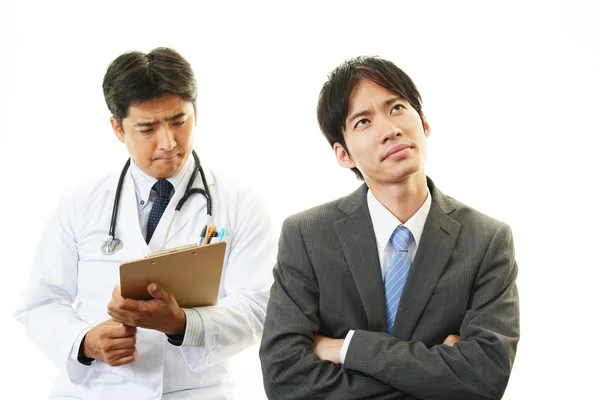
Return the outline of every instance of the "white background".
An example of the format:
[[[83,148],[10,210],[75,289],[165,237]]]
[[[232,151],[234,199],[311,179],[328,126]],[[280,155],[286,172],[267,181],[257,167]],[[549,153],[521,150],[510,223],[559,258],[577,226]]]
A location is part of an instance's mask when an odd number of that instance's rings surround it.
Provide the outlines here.
[[[0,388],[16,398],[45,398],[57,372],[23,333],[11,316],[25,283],[41,228],[60,196],[82,182],[124,164],[126,149],[113,136],[100,85],[108,63],[123,51],[168,46],[177,49],[193,64],[199,83],[196,147],[204,164],[250,184],[269,202],[277,229],[285,216],[351,192],[358,184],[352,173],[339,167],[317,125],[315,111],[318,93],[329,71],[346,59],[360,54],[379,55],[394,61],[414,79],[424,98],[424,110],[432,127],[427,172],[444,192],[512,226],[519,265],[522,337],[505,399],[591,398],[598,378],[598,257],[598,175],[600,63],[598,12],[593,1],[494,2],[324,1],[271,2],[185,2],[173,1],[21,2],[0,6],[0,114],[1,228],[2,280]],[[238,399],[257,399],[264,396],[255,347],[239,358]]]

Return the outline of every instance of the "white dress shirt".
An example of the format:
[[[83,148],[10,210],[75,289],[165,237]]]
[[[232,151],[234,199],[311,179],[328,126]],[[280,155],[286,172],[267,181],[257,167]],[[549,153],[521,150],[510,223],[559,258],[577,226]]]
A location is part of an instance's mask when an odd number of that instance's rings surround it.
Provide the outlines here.
[[[408,247],[408,251],[411,262],[413,261],[422,235],[424,226],[431,207],[431,196],[428,189],[426,200],[415,214],[403,225],[369,190],[367,193],[367,203],[372,222],[376,239],[379,258],[383,282],[390,267],[395,251],[390,242],[391,235],[398,226],[406,226],[410,231],[412,235]],[[340,354],[340,361],[343,365],[354,330],[350,330],[345,339]]]
[[[152,190],[153,186],[159,180],[145,173],[132,161],[130,165],[131,175],[134,181],[139,214],[140,226],[142,233],[146,236],[147,225],[152,206],[157,196],[156,192]],[[193,156],[189,156],[187,161],[177,173],[171,177],[166,179],[174,186],[171,196],[178,190],[181,185],[187,185],[195,167]]]

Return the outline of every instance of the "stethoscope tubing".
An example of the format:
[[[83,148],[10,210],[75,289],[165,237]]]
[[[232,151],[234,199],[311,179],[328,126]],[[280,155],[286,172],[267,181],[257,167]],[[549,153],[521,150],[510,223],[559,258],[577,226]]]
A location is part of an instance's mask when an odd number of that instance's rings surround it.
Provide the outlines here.
[[[194,159],[195,167],[193,172],[187,184],[186,189],[184,194],[176,206],[174,215],[170,222],[167,236],[170,229],[171,225],[176,214],[180,211],[187,200],[194,194],[202,194],[205,198],[207,202],[207,224],[203,232],[212,224],[212,200],[209,191],[205,175],[196,152],[192,149],[192,155]],[[122,245],[121,241],[115,237],[115,231],[122,188],[124,179],[131,162],[130,157],[125,164],[120,175],[116,191],[115,196],[109,229],[109,234],[105,239],[102,249],[107,255],[112,254],[119,249]],[[199,171],[204,189],[192,187]],[[115,246],[111,245],[114,243],[118,244]]]

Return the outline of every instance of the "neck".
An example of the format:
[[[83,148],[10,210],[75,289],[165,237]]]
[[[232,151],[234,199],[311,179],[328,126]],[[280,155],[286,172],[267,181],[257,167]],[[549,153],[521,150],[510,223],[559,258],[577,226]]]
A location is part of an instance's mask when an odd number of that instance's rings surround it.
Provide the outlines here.
[[[374,197],[380,202],[403,224],[407,221],[418,211],[425,201],[427,197],[427,183],[425,173],[418,173],[410,176],[399,182],[390,183],[374,182],[366,182]]]

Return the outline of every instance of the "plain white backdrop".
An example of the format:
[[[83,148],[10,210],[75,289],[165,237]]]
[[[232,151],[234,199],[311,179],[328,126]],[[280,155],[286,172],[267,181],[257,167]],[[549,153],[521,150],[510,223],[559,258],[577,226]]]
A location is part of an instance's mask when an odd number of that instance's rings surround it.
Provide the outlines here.
[[[598,260],[595,256],[600,222],[596,196],[599,171],[600,50],[597,6],[594,1],[411,2],[407,1],[200,2],[168,1],[28,2],[2,3],[0,15],[0,169],[2,173],[0,239],[3,304],[0,310],[2,355],[0,389],[12,398],[45,398],[57,373],[11,316],[25,283],[42,226],[65,191],[123,164],[128,154],[112,133],[100,85],[108,63],[122,52],[168,46],[180,51],[194,66],[199,86],[196,146],[203,164],[251,185],[268,202],[278,231],[284,216],[347,194],[359,185],[352,173],[339,167],[317,124],[315,112],[318,93],[330,70],[349,57],[378,54],[395,62],[414,79],[424,99],[424,111],[432,127],[427,171],[442,191],[512,226],[519,266],[522,337],[505,399],[593,398],[598,374]],[[264,399],[256,347],[237,357],[238,399]]]

